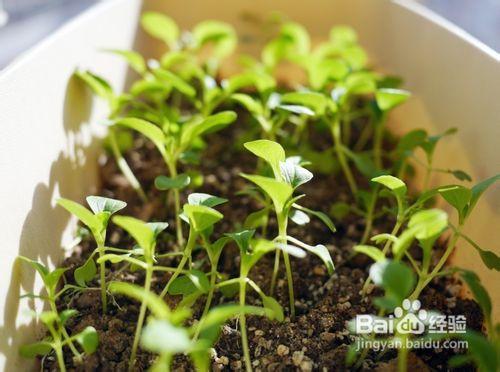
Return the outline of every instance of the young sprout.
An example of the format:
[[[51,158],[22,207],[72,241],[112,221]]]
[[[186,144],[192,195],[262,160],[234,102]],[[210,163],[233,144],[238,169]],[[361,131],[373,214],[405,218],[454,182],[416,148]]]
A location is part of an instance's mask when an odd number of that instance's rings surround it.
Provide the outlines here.
[[[88,326],[83,330],[77,334],[68,337],[64,328],[67,320],[77,314],[76,310],[69,309],[63,311],[59,314],[53,311],[46,311],[39,314],[39,318],[49,331],[51,337],[45,337],[42,341],[20,346],[20,355],[26,358],[33,358],[38,355],[43,356],[48,355],[52,349],[55,352],[60,371],[65,372],[66,368],[64,361],[63,351],[63,347],[71,345],[72,342],[77,342],[82,348],[87,355],[91,354],[97,349],[98,343],[98,334],[94,327]]]
[[[161,57],[161,63],[162,67],[169,68],[178,67],[181,73],[192,73],[193,67],[201,68],[210,76],[215,77],[219,69],[221,62],[233,52],[237,43],[237,36],[233,27],[226,23],[213,20],[207,20],[196,24],[190,32],[181,33],[175,21],[163,14],[155,12],[145,12],[141,19],[141,24],[145,31],[153,37],[161,40],[171,49]],[[196,74],[198,69],[194,69]]]
[[[287,232],[288,220],[296,213],[311,214],[319,218],[334,232],[335,228],[329,217],[321,212],[317,212],[301,206],[296,202],[306,195],[293,196],[294,191],[301,185],[311,180],[313,176],[311,172],[301,166],[292,158],[286,159],[284,150],[278,143],[267,140],[259,140],[245,143],[245,147],[254,154],[268,163],[272,170],[274,178],[257,175],[242,174],[242,176],[257,185],[272,201],[278,225],[278,235],[273,241],[286,248],[289,241],[319,256],[324,262],[328,269],[329,273],[333,273],[333,262],[326,247],[322,245],[312,247],[288,236]],[[295,315],[295,310],[292,271],[288,254],[285,248],[283,253],[285,264],[289,294],[291,317]],[[271,294],[273,293],[280,264],[280,250],[277,249],[271,284]]]
[[[109,288],[112,293],[125,295],[142,303],[146,303],[151,315],[141,335],[141,347],[149,351],[159,355],[152,367],[153,371],[170,371],[172,361],[175,354],[184,353],[189,355],[197,371],[203,372],[210,370],[210,363],[211,349],[219,337],[221,326],[230,319],[242,314],[271,315],[270,310],[253,306],[225,305],[214,308],[199,320],[198,324],[188,327],[181,325],[190,314],[189,309],[179,305],[175,310],[171,310],[160,297],[133,284],[118,282],[111,282]]]
[[[188,273],[191,269],[192,252],[196,246],[197,241],[200,237],[206,239],[211,233],[214,224],[222,219],[223,215],[212,207],[216,206],[226,201],[225,199],[219,198],[204,194],[191,194],[188,199],[188,203],[184,205],[181,217],[185,222],[189,224],[189,231],[188,240],[183,250],[182,258],[177,268],[170,278],[163,290],[160,296],[164,297],[169,291],[174,284],[188,262]],[[192,278],[187,277],[184,282],[189,284]],[[207,286],[200,288],[204,293]],[[211,267],[215,270],[217,268]],[[213,257],[214,259],[219,257]],[[201,273],[203,277],[205,275]],[[205,277],[206,282],[208,282]]]
[[[142,269],[145,271],[144,292],[150,292],[153,275],[154,270],[166,270],[169,268],[155,267],[156,258],[155,251],[157,235],[167,228],[168,224],[159,222],[151,223],[146,223],[133,217],[123,216],[115,216],[112,221],[117,225],[126,231],[134,238],[137,243],[139,248],[134,250],[133,254],[139,257],[132,257],[131,252],[123,254],[108,253],[100,257],[98,262],[102,264],[108,261],[116,263],[124,261]],[[130,358],[129,370],[133,369],[134,364],[147,308],[147,302],[142,302],[137,323],[135,335]]]
[[[371,179],[371,181],[384,186],[388,189],[395,198],[397,203],[396,222],[390,234],[391,236],[395,236],[399,231],[402,225],[406,221],[407,204],[406,200],[407,188],[405,183],[396,177],[389,175],[383,175]],[[373,211],[369,211],[366,225],[365,234],[362,239],[362,244],[366,241],[367,235],[371,230],[373,215]],[[393,240],[387,239],[382,252],[383,256],[385,257]],[[367,278],[362,291],[364,295],[370,283],[370,278]],[[372,195],[372,199],[377,196]],[[377,236],[378,238],[382,236]]]
[[[410,96],[409,92],[404,90],[391,88],[380,88],[375,91],[375,96],[377,107],[380,111],[377,119],[374,124],[374,136],[373,153],[375,165],[380,169],[384,168],[382,156],[382,145],[385,128],[388,115],[391,110],[407,101]]]
[[[25,257],[19,255],[19,259],[31,265],[39,274],[44,284],[46,293],[43,297],[32,294],[26,296],[42,298],[48,303],[50,310],[42,313],[39,317],[49,331],[51,336],[39,342],[21,346],[20,352],[23,357],[29,358],[33,358],[37,355],[47,355],[52,349],[56,354],[57,360],[61,371],[65,371],[65,367],[62,348],[67,345],[80,363],[82,359],[82,355],[76,348],[74,343],[76,342],[81,345],[86,354],[91,354],[96,350],[98,342],[98,338],[96,330],[92,327],[88,327],[78,334],[70,336],[65,329],[65,323],[71,317],[77,314],[77,311],[69,309],[59,313],[56,304],[56,300],[66,291],[73,288],[74,286],[67,285],[58,291],[60,280],[67,269],[62,268],[58,268],[52,271],[42,264]]]
[[[211,236],[213,232],[213,225],[212,225],[199,232],[199,239],[203,248],[206,250],[207,256],[210,263],[210,271],[209,275],[210,279],[203,272],[190,268],[183,275],[173,279],[167,291],[172,295],[177,295],[182,294],[184,297],[183,304],[192,303],[201,295],[207,295],[207,297],[202,315],[202,319],[207,314],[210,308],[216,287],[216,281],[219,274],[217,268],[222,251],[229,240],[229,237],[222,237],[211,243]],[[193,193],[188,196],[188,204],[194,206],[200,206],[213,208],[228,201],[226,199],[203,193]],[[183,218],[190,223],[186,215],[184,213]]]
[[[117,131],[111,127],[108,132],[108,141],[110,149],[121,172],[143,201],[147,201],[147,197],[139,182],[133,173],[125,158],[122,155],[123,151],[131,147],[132,140],[122,132]],[[111,86],[107,81],[100,77],[87,71],[76,71],[75,76],[85,83],[93,92],[97,96],[103,99],[107,102],[110,112],[109,116],[114,118],[123,109],[124,101],[121,96],[117,96],[114,92]]]
[[[100,258],[106,253],[105,241],[106,239],[106,231],[111,215],[126,207],[126,203],[122,201],[98,196],[90,196],[85,199],[92,210],[90,211],[85,207],[73,201],[62,198],[57,201],[59,205],[77,217],[91,232],[97,245],[97,247],[84,265],[75,271],[75,280],[81,285],[90,280],[95,276],[96,271],[93,257],[97,251]],[[106,283],[105,270],[105,262],[100,262],[100,276],[101,298],[103,314],[107,313]]]
[[[157,148],[163,158],[169,173],[169,177],[165,176],[158,176],[155,181],[155,186],[161,190],[168,190],[172,192],[175,213],[177,240],[179,245],[183,245],[183,239],[182,228],[180,218],[180,190],[188,186],[191,181],[188,174],[178,174],[178,164],[180,160],[186,153],[192,149],[196,141],[200,141],[201,135],[219,130],[233,122],[236,118],[236,114],[231,111],[225,111],[210,116],[204,119],[195,117],[180,126],[174,123],[166,122],[162,130],[154,124],[144,120],[136,118],[126,118],[118,119],[114,125],[126,127],[137,131],[152,141]]]
[[[487,329],[487,337],[477,331],[468,330],[463,334],[457,334],[456,336],[466,341],[468,346],[466,355],[456,355],[450,359],[449,364],[450,368],[456,368],[468,362],[473,361],[481,372],[492,371],[498,371],[500,367],[500,323],[493,324],[492,315],[492,304],[491,299],[488,293],[481,283],[479,277],[473,272],[459,269],[460,276],[468,286],[479,305],[484,315]]]
[[[241,307],[246,307],[246,295],[247,283],[258,293],[262,300],[264,307],[270,311],[266,314],[271,320],[275,319],[282,322],[284,318],[282,307],[273,297],[265,295],[258,285],[249,278],[250,269],[267,253],[274,251],[278,248],[300,257],[305,257],[305,252],[300,249],[289,248],[285,245],[278,245],[270,241],[261,239],[257,240],[252,239],[255,231],[253,230],[244,230],[240,232],[227,234],[231,238],[235,241],[240,250],[240,274],[239,278],[227,280],[218,284],[219,287],[235,284],[239,284],[239,303]],[[246,326],[246,318],[245,313],[241,312],[239,317],[242,345],[246,370],[252,372],[252,367],[248,342]]]

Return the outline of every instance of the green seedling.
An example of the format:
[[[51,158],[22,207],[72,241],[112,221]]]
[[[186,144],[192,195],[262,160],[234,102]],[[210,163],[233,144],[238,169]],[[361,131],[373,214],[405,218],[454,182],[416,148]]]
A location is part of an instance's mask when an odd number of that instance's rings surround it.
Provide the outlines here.
[[[87,327],[79,333],[68,337],[65,328],[65,324],[68,319],[78,314],[77,310],[68,309],[59,313],[52,311],[46,311],[39,314],[39,318],[48,330],[51,336],[45,338],[41,341],[26,345],[20,346],[20,355],[26,358],[34,358],[37,356],[44,356],[48,354],[53,350],[55,352],[60,371],[65,372],[66,368],[64,361],[63,351],[63,347],[72,345],[73,342],[77,342],[82,348],[87,355],[92,354],[97,348],[99,342],[97,332],[94,327],[90,326]]]
[[[77,311],[69,309],[58,313],[56,302],[59,297],[68,290],[74,289],[79,290],[84,289],[70,285],[66,285],[61,289],[59,289],[60,281],[67,269],[62,268],[58,268],[52,271],[42,264],[38,262],[19,255],[19,259],[29,264],[35,269],[42,279],[45,289],[45,295],[39,296],[31,293],[24,296],[42,299],[48,303],[50,310],[42,313],[39,317],[51,334],[51,337],[35,343],[22,346],[20,352],[23,357],[33,358],[37,355],[46,355],[53,349],[56,355],[60,370],[65,372],[65,367],[62,348],[67,345],[75,357],[81,362],[82,356],[75,346],[75,342],[81,345],[85,353],[90,354],[94,352],[98,343],[97,333],[93,327],[88,327],[78,334],[70,336],[65,329],[65,323],[71,317],[76,315]]]
[[[205,249],[210,265],[209,279],[205,273],[191,268],[192,264],[189,264],[189,270],[183,275],[173,279],[166,290],[172,295],[177,295],[182,294],[184,297],[183,304],[193,303],[200,295],[206,295],[207,297],[201,319],[207,315],[211,305],[216,286],[217,279],[220,275],[217,269],[218,263],[223,250],[229,239],[228,237],[222,237],[212,242],[211,237],[213,230],[213,224],[199,231],[199,238],[201,246]],[[201,213],[209,212],[214,213],[211,209],[228,201],[225,199],[203,193],[193,193],[188,196],[188,205],[205,207],[209,209],[202,208]],[[199,210],[193,213],[189,212],[192,216],[191,218],[203,218]],[[184,220],[191,224],[189,219],[185,213],[183,216]],[[188,262],[190,261],[190,257],[188,257]]]
[[[213,20],[209,20],[203,21],[195,25],[191,31],[182,33],[175,21],[163,14],[155,12],[147,12],[142,15],[141,22],[142,26],[149,35],[164,42],[170,50],[161,57],[161,65],[167,67],[173,67],[177,64],[184,64],[187,71],[192,71],[193,66],[200,66],[212,76],[215,76],[220,66],[221,62],[233,52],[237,43],[237,36],[233,27],[226,23]]]
[[[273,251],[277,251],[277,248],[286,252],[300,257],[304,257],[305,253],[304,251],[283,245],[278,245],[270,241],[261,239],[258,240],[252,239],[255,230],[245,230],[235,233],[227,234],[230,238],[234,240],[239,247],[241,259],[240,264],[240,274],[239,278],[231,279],[218,283],[219,288],[230,285],[239,285],[239,304],[242,308],[246,306],[246,295],[247,285],[250,285],[258,294],[261,298],[265,309],[269,310],[266,315],[271,319],[282,321],[284,318],[282,307],[272,296],[265,295],[258,285],[249,278],[250,271],[257,262],[266,254]],[[246,326],[246,318],[245,313],[241,312],[239,317],[242,345],[246,369],[248,371],[252,371],[252,366],[250,356]]]
[[[181,306],[172,311],[161,298],[143,288],[128,283],[112,282],[109,288],[112,293],[124,295],[146,304],[151,314],[141,336],[141,347],[149,351],[159,355],[151,369],[155,371],[170,371],[171,364],[174,356],[180,353],[189,354],[197,371],[205,372],[210,369],[210,352],[220,333],[221,325],[230,319],[242,314],[266,315],[271,316],[270,310],[253,306],[225,305],[214,308],[199,320],[198,324],[190,327],[183,326],[183,323],[190,314],[189,310]]]
[[[492,316],[492,304],[491,299],[488,293],[481,283],[479,277],[473,272],[459,269],[460,276],[470,289],[475,299],[478,303],[484,315],[487,328],[487,334],[486,338],[482,333],[470,330],[467,330],[465,334],[458,334],[457,337],[467,341],[468,346],[466,355],[458,355],[451,358],[448,365],[452,368],[456,368],[466,363],[473,361],[481,372],[492,371],[498,371],[500,367],[500,324],[494,324]]]
[[[165,271],[170,268],[158,267],[155,266],[156,258],[155,250],[157,237],[163,230],[167,228],[168,224],[159,222],[149,224],[135,218],[126,216],[114,216],[113,222],[125,230],[134,238],[139,247],[132,252],[124,254],[108,253],[102,256],[98,260],[99,264],[103,264],[108,261],[114,263],[122,262],[123,261],[131,264],[145,271],[144,290],[148,294],[151,290],[151,285],[154,271]],[[137,323],[135,335],[130,358],[129,369],[132,369],[134,364],[141,334],[146,314],[147,306],[147,302],[142,302]]]
[[[183,254],[180,263],[161,293],[162,298],[168,293],[170,288],[174,284],[188,262],[188,272],[190,275],[185,279],[181,279],[188,284],[191,282],[196,283],[201,276],[206,285],[200,285],[198,289],[202,292],[206,293],[209,286],[208,281],[204,273],[198,272],[197,274],[191,272],[191,267],[192,253],[196,246],[198,238],[202,238],[206,242],[207,237],[211,234],[214,225],[223,218],[223,214],[212,208],[227,201],[224,199],[205,194],[191,194],[188,199],[188,203],[184,205],[181,217],[185,222],[189,224],[189,231],[188,240],[183,250]],[[211,247],[206,245],[209,256],[214,259],[212,269],[216,271],[216,261],[218,262],[220,252],[211,252],[212,248],[222,250],[224,244],[218,243],[222,246]],[[213,286],[208,289],[212,290]]]
[[[393,157],[395,161],[394,171],[397,173],[399,178],[403,178],[408,166],[408,160],[412,159],[425,168],[424,186],[423,190],[429,190],[430,180],[432,172],[451,174],[458,180],[463,181],[472,181],[472,177],[462,170],[456,169],[446,169],[436,168],[433,166],[436,148],[438,143],[444,138],[457,132],[456,128],[451,128],[440,134],[431,136],[427,134],[426,130],[418,129],[409,132],[400,139],[398,144],[393,153]],[[421,149],[425,154],[426,161],[424,163],[415,156],[415,149]]]
[[[192,149],[196,141],[200,140],[201,135],[219,130],[233,122],[236,118],[236,114],[231,111],[225,111],[210,116],[204,119],[199,118],[193,118],[180,126],[170,122],[165,123],[162,130],[154,124],[144,120],[135,118],[124,118],[116,121],[115,125],[126,127],[137,131],[152,141],[160,153],[165,162],[167,168],[169,172],[169,177],[165,176],[160,176],[155,179],[155,186],[161,190],[171,190],[173,197],[173,202],[176,220],[176,228],[178,244],[183,245],[183,239],[182,228],[180,218],[180,190],[184,188],[190,184],[190,178],[188,174],[178,174],[178,164],[180,160],[186,153]]]
[[[87,282],[93,279],[96,273],[96,269],[93,257],[97,252],[100,258],[106,253],[105,241],[106,239],[106,231],[111,215],[126,207],[126,203],[118,200],[96,196],[90,196],[85,199],[92,210],[89,210],[85,207],[77,203],[70,200],[61,198],[56,202],[62,207],[77,217],[91,232],[97,245],[97,247],[84,265],[75,271],[75,280],[78,284],[83,285]],[[107,310],[106,281],[105,272],[105,262],[100,262],[100,277],[101,297],[103,313],[105,314]]]
[[[143,201],[147,201],[147,197],[142,187],[132,171],[126,160],[121,153],[131,147],[132,141],[131,137],[125,133],[115,130],[115,128],[110,128],[108,132],[108,141],[109,147],[121,172]],[[124,99],[114,93],[113,89],[109,83],[104,79],[87,71],[78,71],[74,74],[91,89],[95,95],[107,102],[110,112],[109,117],[112,118],[118,115],[122,109]]]
[[[278,236],[273,240],[284,248],[288,246],[290,238],[287,234],[288,221],[294,211],[298,211],[299,215],[311,214],[319,218],[334,232],[335,228],[328,216],[321,212],[315,212],[296,203],[305,195],[293,196],[294,191],[301,185],[311,180],[313,176],[311,172],[299,165],[292,159],[286,159],[284,150],[278,143],[267,140],[258,140],[245,143],[245,147],[254,154],[268,163],[272,170],[274,178],[257,175],[242,174],[242,176],[257,185],[261,191],[271,199],[278,224]],[[300,243],[301,247],[319,256],[324,262],[330,274],[333,272],[333,262],[326,247],[322,245],[312,247],[292,238],[294,244]],[[295,313],[292,271],[288,254],[285,248],[283,253],[288,284],[291,316],[293,317]],[[275,262],[271,284],[271,294],[273,293],[280,264],[280,250],[276,250]]]

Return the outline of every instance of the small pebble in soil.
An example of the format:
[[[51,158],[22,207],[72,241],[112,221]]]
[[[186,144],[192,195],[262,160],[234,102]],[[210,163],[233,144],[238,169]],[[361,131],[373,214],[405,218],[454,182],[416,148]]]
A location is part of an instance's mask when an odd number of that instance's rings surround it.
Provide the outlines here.
[[[282,344],[279,344],[277,348],[277,354],[282,357],[283,356],[285,356],[289,354],[289,348],[286,346]]]

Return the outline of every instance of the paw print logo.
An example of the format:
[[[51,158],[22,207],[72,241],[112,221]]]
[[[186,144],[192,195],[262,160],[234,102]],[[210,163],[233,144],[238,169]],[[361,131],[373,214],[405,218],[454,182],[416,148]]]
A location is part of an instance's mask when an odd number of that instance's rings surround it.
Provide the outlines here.
[[[410,301],[409,299],[405,299],[402,304],[402,307],[396,307],[394,311],[394,315],[397,321],[396,328],[398,333],[403,334],[420,334],[424,333],[425,329],[425,321],[427,320],[428,314],[426,310],[421,308],[421,304],[419,300]]]

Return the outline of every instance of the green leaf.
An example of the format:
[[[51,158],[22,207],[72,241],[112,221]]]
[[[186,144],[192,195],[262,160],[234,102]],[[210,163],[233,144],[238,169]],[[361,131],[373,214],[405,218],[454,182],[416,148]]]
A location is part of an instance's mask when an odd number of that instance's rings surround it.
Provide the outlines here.
[[[161,80],[169,84],[174,88],[183,94],[188,97],[194,98],[196,95],[196,90],[188,83],[180,77],[170,71],[160,68],[156,68],[153,72],[156,77]]]
[[[269,208],[264,208],[260,210],[252,213],[251,213],[246,217],[244,222],[243,225],[245,229],[255,229],[259,227],[264,226],[267,224],[269,217]]]
[[[295,92],[287,93],[281,96],[281,101],[282,103],[298,105],[302,106],[307,107],[314,111],[314,115],[323,116],[327,107],[327,97],[320,93],[306,91],[300,92]]]
[[[241,176],[256,184],[258,186],[271,198],[275,207],[277,213],[281,213],[283,210],[287,202],[291,197],[293,193],[293,188],[287,183],[280,181],[278,181],[272,178],[255,175],[251,175],[241,174]]]
[[[462,278],[467,284],[471,291],[474,297],[479,304],[483,312],[486,319],[491,319],[492,305],[490,297],[488,293],[482,284],[478,276],[474,272],[466,270],[460,270],[460,274]]]
[[[289,158],[284,161],[279,162],[280,171],[283,178],[287,183],[291,185],[294,189],[303,184],[309,182],[313,178],[313,174],[308,170],[298,165],[293,159]]]
[[[201,205],[212,208],[219,205],[226,203],[228,200],[224,198],[222,198],[208,194],[204,193],[193,193],[189,195],[188,196],[188,204],[193,205]]]
[[[112,293],[124,295],[134,299],[140,302],[145,302],[152,313],[158,318],[168,318],[170,315],[170,310],[166,303],[158,296],[151,292],[145,290],[141,287],[137,285],[132,284],[123,282],[111,282],[108,287],[108,290]]]
[[[472,177],[467,173],[465,171],[459,170],[452,170],[451,173],[455,178],[461,181],[467,181],[471,182],[472,181]]]
[[[113,214],[119,211],[127,206],[127,203],[119,200],[104,197],[96,196],[88,196],[86,199],[87,202],[94,214],[98,214],[102,212],[107,212]]]
[[[466,209],[469,204],[472,194],[471,190],[465,187],[458,185],[451,185],[453,186],[448,186],[438,189],[438,191],[443,198],[452,206],[457,210],[461,222],[465,217]]]
[[[19,351],[20,355],[24,358],[32,359],[39,355],[42,356],[46,355],[52,350],[52,346],[49,342],[43,341],[39,342],[33,343],[32,344],[22,345],[20,346]]]
[[[145,12],[141,18],[141,24],[145,31],[152,36],[165,42],[171,49],[175,46],[176,42],[179,37],[179,29],[176,23],[172,19],[168,17],[163,14],[155,12]]]
[[[468,353],[476,363],[479,368],[479,371],[483,372],[498,371],[499,367],[499,359],[498,352],[494,345],[479,332],[468,330],[465,334],[460,336],[462,338],[467,341],[468,349]]]
[[[481,196],[488,188],[496,182],[500,180],[500,174],[497,174],[497,175],[482,181],[472,187],[472,193],[469,206],[467,210],[467,216],[471,213]]]
[[[146,137],[151,140],[158,149],[163,156],[165,153],[165,146],[166,140],[165,136],[163,132],[160,128],[153,124],[145,120],[140,119],[136,118],[124,118],[116,121],[115,125],[125,126],[126,127],[137,131]]]
[[[263,302],[263,306],[271,311],[273,315],[270,319],[273,320],[275,319],[281,322],[284,320],[284,315],[282,306],[281,306],[277,300],[272,297],[263,295],[265,296],[261,296]]]
[[[81,345],[86,354],[92,354],[96,350],[99,343],[99,338],[97,332],[95,328],[91,326],[87,326],[84,330],[75,336],[76,341]]]
[[[180,145],[181,143],[181,148],[186,148],[192,144],[193,140],[199,136],[205,133],[214,132],[221,129],[226,126],[230,124],[235,120],[237,116],[235,112],[231,111],[225,111],[212,115],[201,121],[192,123],[184,127],[181,136]]]
[[[263,93],[275,88],[276,82],[274,78],[270,75],[266,73],[258,71],[249,71],[239,74],[235,75],[229,78],[224,86],[225,91],[229,94],[231,94],[243,88],[251,86],[255,86],[258,92]]]
[[[86,284],[92,280],[97,274],[97,270],[95,262],[92,256],[85,263],[85,264],[75,269],[74,273],[74,277],[75,281],[78,285],[82,287],[86,287]]]
[[[430,209],[417,212],[410,219],[408,225],[409,229],[415,229],[415,236],[419,241],[430,239],[440,235],[443,231],[448,225],[448,217],[447,213],[439,209]]]
[[[387,88],[383,88],[377,90],[375,94],[377,104],[379,108],[383,111],[388,111],[407,101],[411,94],[407,91],[399,89]]]
[[[301,241],[290,236],[287,236],[287,240],[300,247],[303,248],[309,252],[314,254],[318,256],[324,263],[327,268],[329,274],[332,275],[335,268],[333,261],[330,254],[328,250],[325,246],[320,244],[313,246],[307,244],[302,242]]]
[[[225,235],[233,239],[237,244],[240,249],[241,252],[249,252],[250,242],[255,232],[255,230],[244,230],[239,232],[231,233],[226,233]]]
[[[398,196],[400,197],[404,197],[405,196],[407,191],[407,187],[405,183],[403,181],[396,177],[389,175],[383,175],[371,179],[372,182],[375,182],[383,185],[392,191]]]
[[[199,23],[192,29],[192,34],[196,48],[200,48],[208,43],[212,43],[213,47],[213,54],[218,58],[223,58],[231,54],[235,49],[237,42],[236,32],[232,26],[223,22],[212,20],[207,20]]]
[[[206,293],[209,291],[210,287],[209,279],[207,278],[206,274],[198,270],[191,270],[184,275],[179,277],[174,280],[169,288],[169,294],[174,295],[188,295],[198,291],[202,293]]]
[[[379,304],[384,304],[384,307],[388,310],[392,310],[395,306],[399,306],[402,302],[412,291],[415,283],[415,275],[411,269],[399,261],[384,260],[377,262],[370,267],[370,276],[375,284],[383,287],[385,291],[385,300],[382,302],[378,301]]]
[[[396,152],[400,157],[404,156],[406,157],[410,155],[416,147],[420,146],[427,138],[427,131],[420,129],[416,129],[407,133],[402,137],[400,139],[396,148]]]
[[[68,211],[74,215],[94,233],[100,234],[102,227],[103,227],[97,217],[93,213],[83,206],[77,203],[67,199],[61,198],[57,200],[57,204],[64,208]]]
[[[40,320],[46,325],[52,325],[56,322],[57,322],[59,317],[58,316],[56,312],[52,311],[43,311],[39,316]]]
[[[153,230],[144,222],[140,220],[133,217],[125,216],[116,216],[112,219],[114,223],[129,233],[136,241],[140,247],[150,254],[153,247],[155,243],[155,234]]]
[[[186,174],[180,174],[174,177],[169,177],[162,175],[156,177],[154,183],[155,183],[155,187],[159,190],[182,189],[186,187],[190,184],[190,177]]]
[[[139,53],[132,51],[122,50],[118,50],[107,50],[106,51],[123,57],[127,62],[133,70],[142,75],[147,71],[146,64],[143,57]]]
[[[368,256],[374,260],[375,262],[379,262],[385,260],[386,258],[382,251],[376,247],[367,245],[357,245],[353,248],[355,252],[357,252],[362,253]]]
[[[225,304],[213,308],[209,312],[205,318],[200,320],[200,322],[202,329],[206,329],[210,328],[214,326],[219,326],[223,323],[230,319],[240,315],[241,313],[245,314],[249,314],[263,316],[274,316],[273,312],[263,308],[254,306],[244,306],[229,304]]]
[[[100,77],[91,73],[87,71],[86,72],[82,71],[77,71],[73,74],[84,82],[90,87],[94,94],[108,101],[109,104],[111,104],[114,95],[113,90],[109,84],[109,83]]]
[[[165,319],[157,320],[159,319],[153,319],[145,326],[141,338],[141,346],[147,350],[159,354],[174,354],[187,351],[191,346],[191,340],[186,329],[184,328],[174,326],[171,322]]]
[[[342,47],[348,46],[357,43],[357,35],[355,30],[351,27],[343,25],[339,25],[334,27],[330,30],[329,37],[330,35],[330,40],[335,46]]]
[[[368,72],[355,72],[348,75],[345,81],[345,85],[347,90],[348,90],[349,94],[368,94],[373,93],[376,89],[376,85],[373,74]]]
[[[264,108],[261,103],[256,100],[250,96],[246,94],[241,93],[231,94],[231,99],[237,102],[244,107],[252,114],[256,116],[259,116],[264,114]]]
[[[293,207],[301,211],[320,219],[331,231],[332,233],[336,233],[336,228],[333,222],[329,217],[328,215],[320,211],[311,210],[311,209],[299,205],[295,203],[294,202]]]
[[[219,212],[209,207],[201,205],[193,205],[185,204],[183,209],[185,214],[189,220],[190,224],[195,231],[200,232],[208,228],[216,223],[222,219],[223,215]]]
[[[282,25],[281,32],[281,36],[291,41],[295,50],[294,52],[298,54],[305,54],[309,52],[310,48],[310,38],[308,33],[305,27],[298,23],[292,22],[288,22]]]
[[[258,157],[262,158],[264,160],[269,163],[273,170],[274,174],[276,178],[280,178],[281,172],[280,163],[286,160],[285,156],[285,152],[282,146],[278,143],[273,141],[267,140],[258,140],[244,143],[244,147]]]
[[[64,326],[69,319],[77,315],[78,313],[78,311],[74,309],[67,309],[62,311],[61,311],[60,315],[59,313],[60,324]]]

